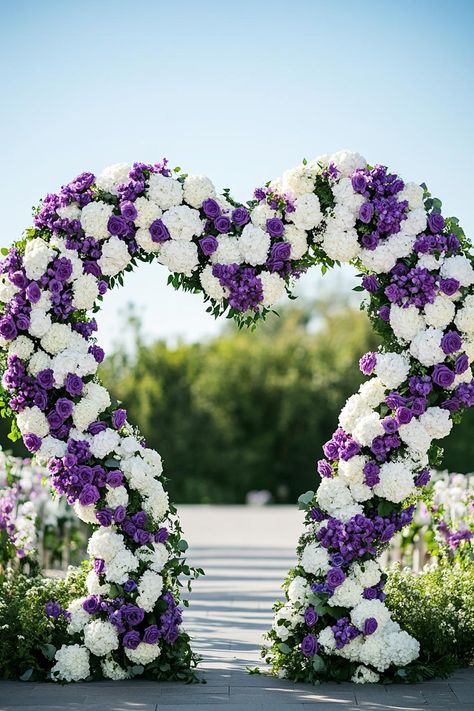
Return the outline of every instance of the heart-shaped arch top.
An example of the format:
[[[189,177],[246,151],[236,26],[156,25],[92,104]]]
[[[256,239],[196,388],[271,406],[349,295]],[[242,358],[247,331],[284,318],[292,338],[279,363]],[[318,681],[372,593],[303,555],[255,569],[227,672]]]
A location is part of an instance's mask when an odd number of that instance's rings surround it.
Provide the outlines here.
[[[80,518],[97,526],[89,542],[91,568],[87,577],[88,597],[73,601],[68,612],[70,640],[57,652],[51,678],[74,681],[93,675],[117,679],[143,673],[153,678],[179,677],[194,663],[188,637],[180,628],[178,575],[190,573],[183,558],[179,522],[164,490],[160,455],[144,446],[122,409],[115,407],[95,374],[104,354],[95,341],[96,324],[89,312],[98,308],[105,292],[141,261],[156,259],[169,268],[171,285],[203,294],[211,312],[249,324],[266,314],[300,274],[315,264],[325,269],[337,262],[351,262],[360,269],[370,319],[386,341],[380,352],[366,354],[359,365],[369,379],[342,409],[338,427],[317,467],[322,480],[316,492],[303,496],[308,527],[298,546],[299,562],[287,579],[287,602],[277,606],[267,657],[274,671],[311,682],[334,675],[369,682],[411,662],[418,655],[418,643],[392,621],[384,603],[383,574],[375,559],[392,535],[410,520],[416,491],[429,480],[429,467],[440,455],[434,440],[447,436],[464,409],[474,404],[471,364],[474,357],[474,273],[468,243],[455,218],[442,218],[440,201],[432,198],[425,187],[405,182],[382,166],[369,167],[359,154],[344,151],[301,165],[256,191],[247,205],[237,204],[227,192],[220,197],[209,179],[170,170],[167,163],[111,166],[97,177],[85,172],[55,194],[47,195],[35,213],[33,226],[6,254],[0,266],[0,329],[4,399],[28,449],[48,465],[54,487],[73,504]]]

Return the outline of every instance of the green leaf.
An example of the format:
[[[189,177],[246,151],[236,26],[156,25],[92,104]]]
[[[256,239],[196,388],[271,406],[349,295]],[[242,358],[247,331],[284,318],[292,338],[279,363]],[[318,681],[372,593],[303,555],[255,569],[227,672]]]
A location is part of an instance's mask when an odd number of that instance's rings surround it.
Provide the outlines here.
[[[313,658],[312,664],[313,668],[316,672],[321,672],[325,670],[326,666],[324,661],[322,657],[315,655]]]
[[[289,646],[285,643],[280,643],[278,646],[279,651],[283,653],[283,654],[287,654],[290,653],[291,650]]]
[[[132,667],[131,667],[130,671],[133,676],[138,676],[142,674],[144,670],[144,667],[141,665],[136,665]]]
[[[112,458],[108,458],[110,459],[105,460],[104,464],[107,468],[111,468],[113,469],[119,467],[120,462],[117,460]]]
[[[309,490],[303,494],[298,498],[298,503],[300,511],[301,510],[307,509],[309,505],[313,499],[315,494],[314,491]]]
[[[56,652],[56,648],[52,644],[46,643],[40,646],[40,648],[44,656],[50,661],[54,659],[54,656]]]
[[[33,673],[33,668],[29,668],[19,677],[21,681],[29,681]]]
[[[179,542],[178,546],[179,550],[183,552],[187,550],[189,546],[186,540],[182,539]]]

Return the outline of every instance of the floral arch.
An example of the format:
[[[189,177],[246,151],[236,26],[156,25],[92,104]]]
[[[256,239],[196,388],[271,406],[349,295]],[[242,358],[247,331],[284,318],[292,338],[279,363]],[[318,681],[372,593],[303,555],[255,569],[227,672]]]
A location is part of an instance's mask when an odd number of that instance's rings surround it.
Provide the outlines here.
[[[158,164],[114,165],[97,176],[86,172],[42,201],[34,215],[34,225],[5,255],[0,264],[0,334],[3,410],[38,461],[47,463],[55,489],[70,502],[81,519],[96,525],[88,547],[91,558],[86,597],[75,600],[68,610],[50,610],[67,618],[70,641],[56,652],[51,678],[70,681],[96,676],[118,679],[143,674],[150,677],[177,676],[194,663],[189,638],[180,628],[179,575],[193,575],[182,556],[185,549],[177,516],[165,490],[160,455],[145,446],[123,409],[114,404],[95,374],[105,354],[95,340],[97,326],[93,316],[106,292],[141,261],[156,260],[168,267],[172,286],[202,293],[214,316],[226,314],[246,326],[265,316],[298,276],[312,266],[326,268],[345,261],[359,268],[369,317],[385,342],[379,353],[368,353],[359,361],[362,372],[370,377],[342,408],[338,427],[318,463],[319,487],[301,497],[308,527],[298,546],[298,564],[285,583],[287,603],[278,605],[264,654],[275,672],[310,681],[333,677],[372,681],[410,663],[418,654],[418,642],[393,621],[384,602],[384,576],[375,557],[411,518],[416,493],[430,480],[429,466],[440,458],[436,440],[446,437],[464,410],[474,404],[474,382],[470,365],[474,357],[474,272],[468,243],[455,218],[442,218],[440,201],[431,197],[425,186],[406,183],[379,164],[371,168],[360,154],[344,151],[299,165],[256,192],[246,206],[235,202],[227,191],[220,197],[209,179],[169,168],[166,160]]]

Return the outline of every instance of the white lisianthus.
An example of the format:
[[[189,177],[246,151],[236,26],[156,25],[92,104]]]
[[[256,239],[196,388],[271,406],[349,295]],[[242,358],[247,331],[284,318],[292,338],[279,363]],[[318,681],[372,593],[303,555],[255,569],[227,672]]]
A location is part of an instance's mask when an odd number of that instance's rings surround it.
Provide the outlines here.
[[[181,183],[173,178],[164,176],[159,173],[155,173],[150,176],[148,192],[149,198],[158,204],[164,210],[174,207],[182,203],[183,195],[183,189]]]
[[[82,208],[80,220],[82,228],[86,236],[94,238],[99,241],[107,239],[110,235],[108,229],[108,222],[113,213],[113,206],[102,201],[91,201]]]

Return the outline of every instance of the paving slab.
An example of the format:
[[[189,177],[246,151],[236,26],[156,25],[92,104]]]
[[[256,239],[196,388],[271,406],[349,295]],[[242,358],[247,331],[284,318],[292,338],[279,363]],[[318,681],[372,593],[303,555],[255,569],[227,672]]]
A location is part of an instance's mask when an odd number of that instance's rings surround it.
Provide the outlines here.
[[[118,682],[106,681],[74,684],[66,686],[16,682],[0,682],[0,711],[158,711],[215,711],[221,707],[232,711],[281,711],[313,708],[317,711],[455,711],[474,711],[474,669],[459,670],[448,680],[434,680],[416,685],[364,685],[327,683],[317,686],[298,684],[264,674],[248,674],[247,667],[266,669],[260,657],[261,636],[270,628],[272,618],[271,605],[281,595],[280,586],[287,571],[295,562],[295,545],[302,528],[302,514],[294,507],[271,507],[261,508],[225,506],[181,506],[180,510],[185,536],[190,544],[189,562],[205,569],[207,575],[195,582],[190,607],[185,612],[185,627],[194,638],[194,647],[202,658],[198,674],[207,684],[186,685],[174,682],[126,681]]]

